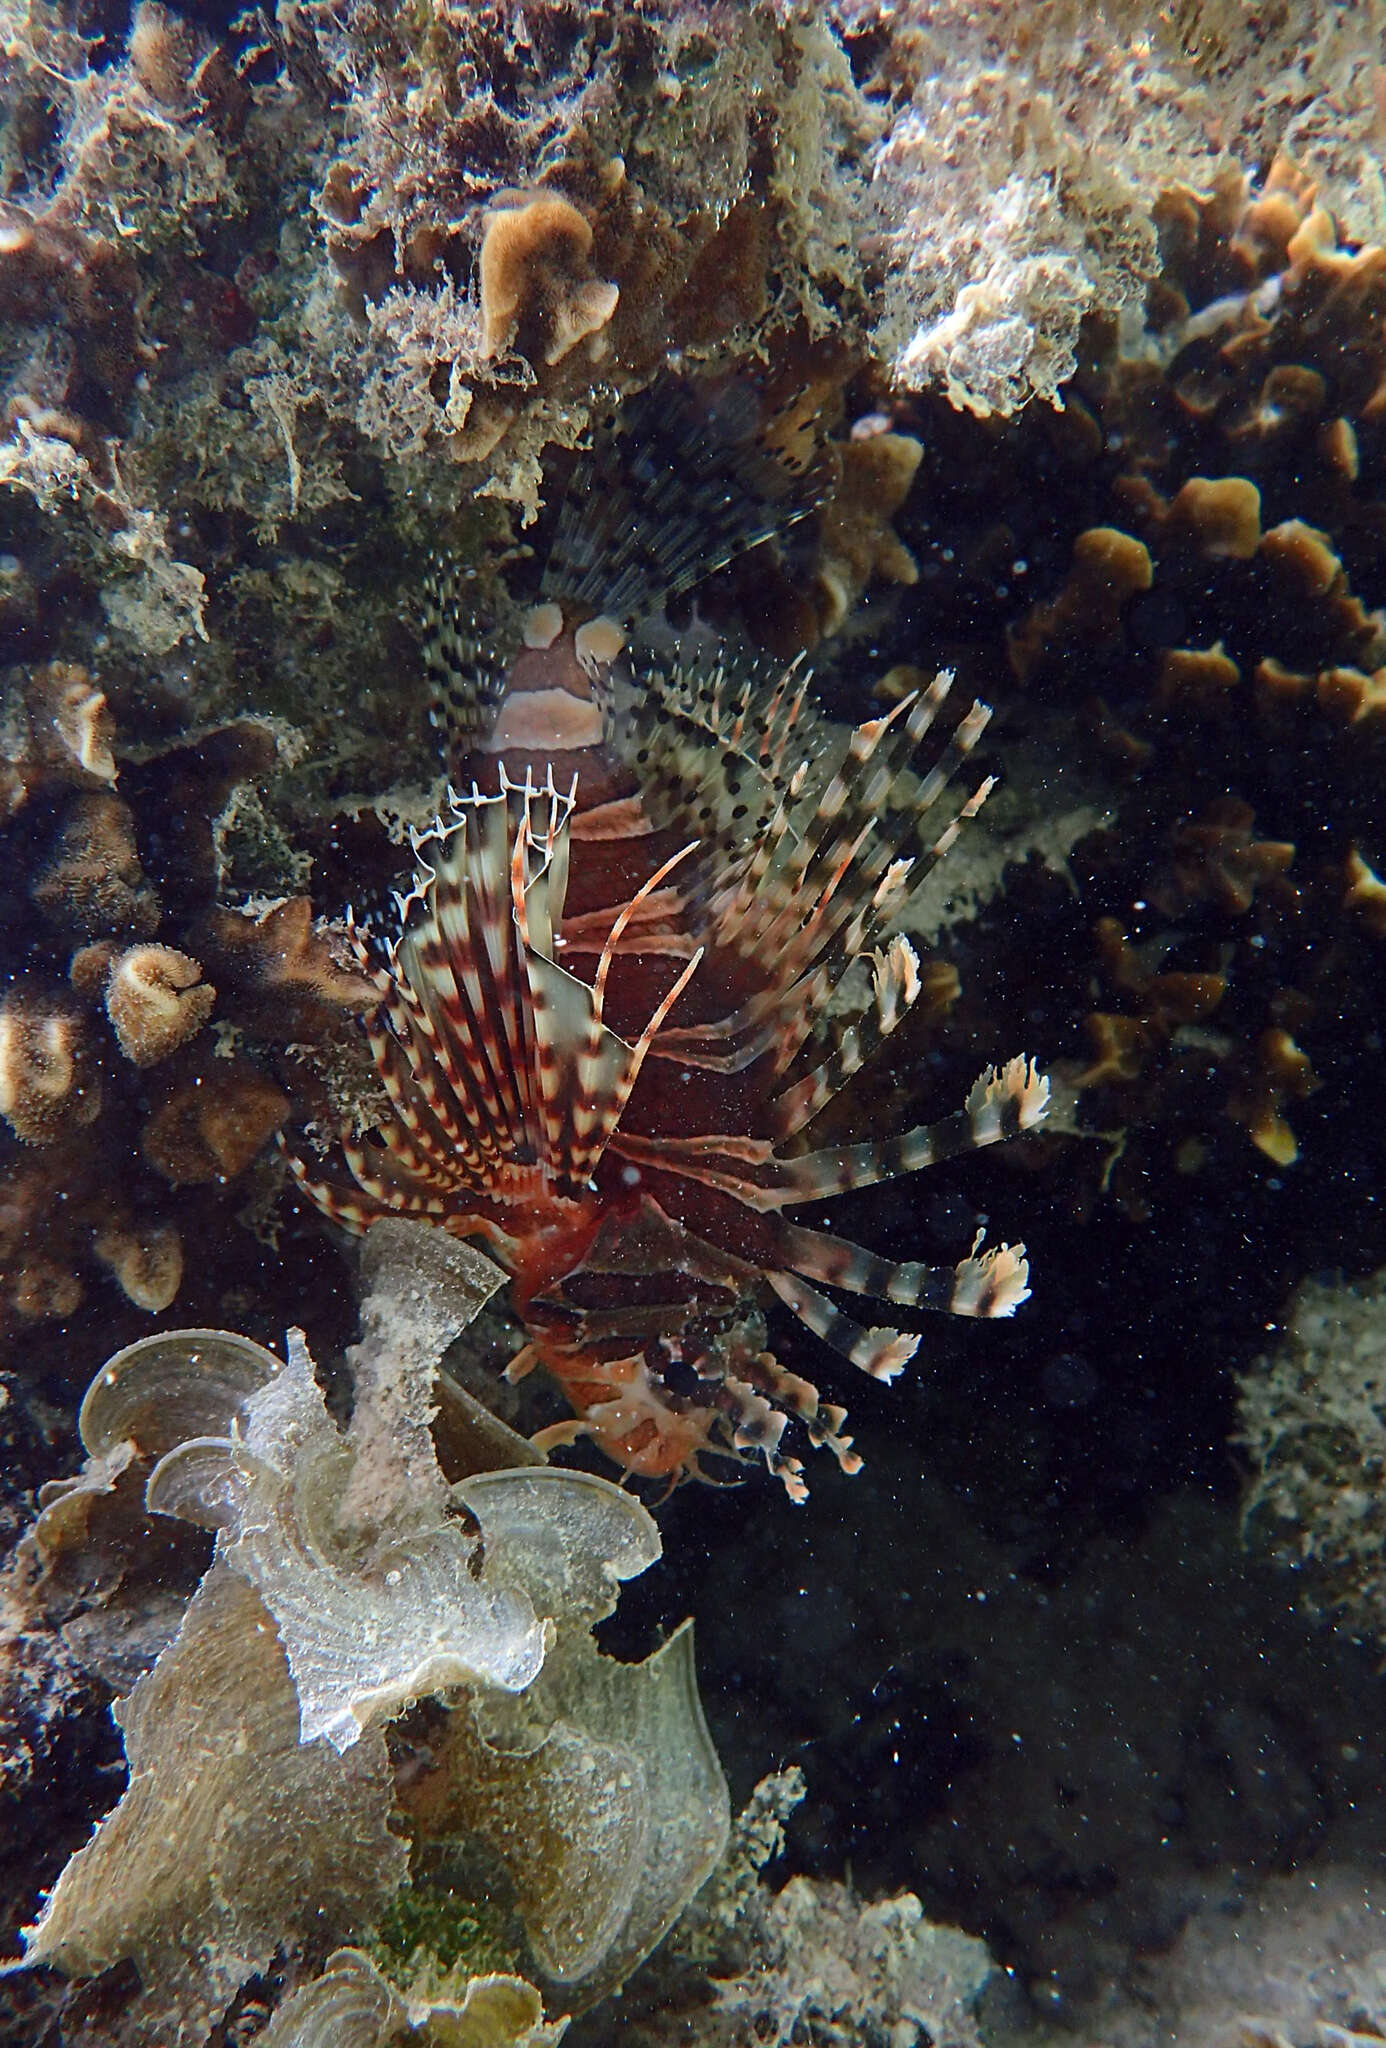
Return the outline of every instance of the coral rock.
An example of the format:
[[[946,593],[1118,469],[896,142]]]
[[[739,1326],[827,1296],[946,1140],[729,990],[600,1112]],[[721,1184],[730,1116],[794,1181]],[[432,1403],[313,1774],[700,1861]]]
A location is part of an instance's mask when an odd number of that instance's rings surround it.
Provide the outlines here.
[[[1069,578],[1051,600],[1037,606],[1008,636],[1009,659],[1017,677],[1025,681],[1044,663],[1052,646],[1071,640],[1081,646],[1104,646],[1118,639],[1125,607],[1134,596],[1150,589],[1154,577],[1151,555],[1143,543],[1118,529],[1099,526],[1080,533],[1075,540]]]
[[[822,513],[818,585],[824,614],[823,631],[829,635],[840,628],[866,586],[875,579],[912,587],[919,579],[918,563],[890,525],[892,515],[904,504],[923,454],[922,444],[912,436],[884,432],[851,440],[840,450],[841,470],[839,481]]]
[[[1235,702],[1234,694],[1240,679],[1240,670],[1219,642],[1209,649],[1166,649],[1161,654],[1155,694],[1156,707],[1162,710],[1183,706],[1190,706],[1202,717],[1223,716]]]
[[[136,846],[132,813],[125,803],[114,795],[94,794],[76,797],[68,808],[58,834],[30,889],[34,901],[54,925],[74,938],[91,939],[117,932],[146,937],[158,925],[159,902],[145,881]]]
[[[187,21],[152,0],[142,0],[133,13],[128,45],[129,62],[136,78],[153,98],[172,109],[180,109],[187,101],[198,54]]]
[[[1386,937],[1386,883],[1362,857],[1355,846],[1350,849],[1345,865],[1346,890],[1343,899],[1344,908],[1353,911],[1376,937]]]
[[[1278,1167],[1289,1167],[1298,1157],[1298,1142],[1282,1113],[1286,1100],[1303,1100],[1321,1086],[1309,1059],[1286,1030],[1276,1027],[1262,1032],[1251,1051],[1244,1080],[1234,1091],[1227,1104],[1227,1116],[1245,1128],[1253,1143]]]
[[[7,691],[0,709],[0,821],[18,811],[36,788],[51,785],[91,788],[114,783],[117,771],[112,748],[113,726],[104,695],[92,683],[86,670],[76,664],[57,661],[40,666],[17,690]]]
[[[1289,871],[1296,851],[1293,842],[1254,839],[1255,810],[1233,797],[1215,802],[1200,819],[1180,821],[1172,830],[1173,857],[1170,887],[1157,892],[1156,899],[1162,909],[1177,917],[1188,904],[1209,899],[1230,916],[1243,917],[1253,906],[1258,891]]]
[[[128,948],[111,965],[104,1003],[122,1051],[137,1067],[153,1066],[168,1056],[208,1020],[215,998],[215,989],[201,981],[201,965],[186,954],[164,945],[147,944]]]
[[[492,359],[514,346],[528,356],[538,350],[547,366],[557,365],[580,341],[604,328],[614,313],[620,295],[616,283],[595,278],[589,272],[594,230],[582,212],[559,194],[544,192],[491,213],[480,254],[480,278],[483,357]]]
[[[141,1149],[146,1160],[172,1185],[187,1185],[234,1178],[247,1168],[290,1111],[288,1096],[247,1062],[236,1061],[180,1083],[146,1121],[141,1134]]]
[[[1170,535],[1186,536],[1207,557],[1251,560],[1261,544],[1260,493],[1255,484],[1242,477],[1209,478],[1192,477],[1180,489],[1168,508],[1167,524]]]
[[[51,1144],[94,1119],[99,1114],[101,1099],[84,1016],[61,999],[19,986],[0,1000],[0,1112],[25,1144]]]

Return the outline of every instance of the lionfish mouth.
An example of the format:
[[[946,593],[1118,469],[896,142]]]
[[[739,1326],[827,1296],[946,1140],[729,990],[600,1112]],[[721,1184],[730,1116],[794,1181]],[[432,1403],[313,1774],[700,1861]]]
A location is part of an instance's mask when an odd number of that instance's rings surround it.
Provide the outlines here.
[[[588,1433],[630,1469],[654,1475],[695,1471],[705,1448],[761,1451],[796,1499],[804,1493],[800,1462],[780,1450],[787,1413],[855,1468],[841,1413],[765,1351],[730,1344],[691,1361],[694,1390],[659,1370],[656,1338],[679,1347],[680,1326],[718,1299],[730,1316],[776,1297],[812,1332],[873,1377],[891,1380],[917,1350],[919,1336],[853,1322],[820,1288],[975,1317],[1010,1316],[1029,1294],[1024,1246],[979,1247],[954,1268],[894,1262],[791,1220],[786,1212],[1020,1134],[1043,1121],[1049,1086],[1024,1057],[982,1075],[959,1113],[887,1140],[824,1150],[786,1150],[909,1012],[922,987],[914,947],[885,928],[988,793],[985,783],[922,845],[919,830],[985,727],[986,709],[973,705],[922,778],[910,766],[946,698],[951,677],[853,732],[843,764],[811,795],[805,766],[787,767],[803,684],[783,677],[768,689],[680,671],[651,682],[643,720],[649,788],[677,792],[642,818],[647,877],[623,902],[567,913],[573,863],[598,844],[571,788],[498,770],[495,793],[450,794],[450,815],[414,841],[417,881],[399,902],[400,935],[379,951],[353,926],[356,955],[382,999],[366,1028],[389,1108],[373,1148],[341,1139],[349,1184],[314,1177],[301,1156],[289,1161],[300,1184],[329,1218],[357,1233],[383,1215],[412,1216],[483,1243],[511,1274],[530,1342],[518,1365],[545,1364],[580,1411],[548,1439]],[[756,792],[757,832],[737,850],[728,844],[729,779]],[[708,759],[688,787],[689,731],[696,728]],[[869,987],[852,995],[843,981],[855,961],[869,964]]]

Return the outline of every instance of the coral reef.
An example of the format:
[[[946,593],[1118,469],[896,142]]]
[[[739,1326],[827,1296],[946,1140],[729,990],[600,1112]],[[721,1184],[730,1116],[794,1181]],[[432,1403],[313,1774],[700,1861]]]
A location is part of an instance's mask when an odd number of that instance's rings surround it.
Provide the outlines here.
[[[1181,183],[1203,188],[1232,156],[1247,163],[1288,148],[1323,181],[1330,204],[1351,207],[1355,233],[1386,233],[1373,154],[1375,131],[1367,72],[1381,17],[1375,7],[1297,3],[1283,8],[1268,34],[1247,10],[1207,6],[1182,11],[1076,5],[1050,0],[1022,12],[1000,3],[885,6],[854,0],[841,11],[858,35],[892,26],[881,42],[882,72],[893,93],[890,125],[873,158],[871,194],[884,242],[883,315],[873,340],[904,386],[942,385],[952,402],[982,415],[1013,412],[1034,394],[1060,402],[1079,362],[1081,323],[1095,315],[1136,315],[1161,266],[1160,219],[1149,198]]]

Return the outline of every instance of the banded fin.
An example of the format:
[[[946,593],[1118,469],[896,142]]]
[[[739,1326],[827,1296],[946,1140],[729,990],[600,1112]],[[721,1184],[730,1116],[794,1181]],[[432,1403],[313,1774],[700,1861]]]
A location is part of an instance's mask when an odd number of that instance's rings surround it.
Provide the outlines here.
[[[739,860],[701,861],[689,899],[699,911],[717,982],[719,956],[760,969],[761,990],[717,1023],[674,1028],[662,1035],[658,1055],[715,1071],[738,1072],[768,1057],[770,1078],[788,1071],[815,1032],[821,1042],[825,1007],[850,965],[884,936],[904,904],[984,802],[992,784],[986,779],[953,812],[940,831],[929,816],[980,738],[990,714],[984,705],[971,705],[922,775],[914,771],[913,758],[946,700],[954,678],[944,670],[926,691],[854,730],[841,763],[814,794],[802,766],[790,774],[763,700],[755,730],[768,730],[775,802],[756,830]],[[791,1089],[775,1113],[780,1136],[800,1127],[862,1063],[919,993],[919,975],[909,976],[897,951],[887,982],[857,1013],[864,1019],[858,1040],[846,1046],[837,1068],[821,1070],[816,1084]],[[667,806],[669,823],[682,830],[701,817],[693,788]],[[716,826],[716,777],[708,771]]]
[[[452,820],[416,837],[417,883],[400,902],[402,935],[385,949],[389,972],[380,972],[357,932],[356,951],[383,998],[366,1027],[390,1108],[377,1151],[344,1134],[340,1151],[357,1194],[317,1184],[304,1164],[291,1162],[302,1186],[332,1218],[356,1230],[390,1210],[439,1220],[459,1235],[522,1232],[544,1203],[580,1198],[617,1126],[652,1043],[701,960],[694,951],[631,1044],[608,1028],[602,1016],[606,976],[624,929],[683,858],[673,855],[615,917],[590,986],[553,959],[568,875],[568,828],[576,799],[553,784],[514,783],[501,765],[498,795],[451,796]]]
[[[888,1383],[897,1377],[919,1348],[920,1338],[886,1327],[863,1327],[847,1317],[796,1273],[771,1271],[767,1276],[769,1283],[792,1313],[822,1340],[870,1376]]]
[[[591,451],[579,462],[564,499],[542,583],[542,595],[626,621],[644,618],[746,552],[813,511],[826,492],[826,471],[816,464],[799,470],[773,450],[775,418],[763,418],[760,397],[750,384],[663,380],[625,404],[614,432],[598,433]]]
[[[702,1183],[764,1215],[833,1196],[916,1172],[942,1161],[1014,1137],[1041,1124],[1048,1112],[1049,1082],[1025,1056],[1017,1056],[1000,1073],[989,1068],[973,1086],[964,1109],[931,1125],[919,1126],[895,1138],[820,1150],[785,1159],[776,1155],[769,1140],[732,1140],[710,1135],[684,1139],[673,1136],[649,1139],[622,1132],[613,1149],[633,1162]]]
[[[474,576],[455,567],[441,552],[430,558],[419,592],[420,649],[424,670],[433,694],[430,721],[444,735],[448,754],[462,756],[484,738],[493,724],[506,687],[506,664],[494,650],[494,641],[473,605]]]
[[[793,1135],[810,1122],[874,1054],[918,999],[922,986],[918,957],[908,940],[897,934],[884,949],[872,955],[872,999],[869,1007],[856,1019],[828,1021],[827,1033],[832,1052],[819,1066],[779,1094],[773,1105],[773,1130],[779,1139]]]

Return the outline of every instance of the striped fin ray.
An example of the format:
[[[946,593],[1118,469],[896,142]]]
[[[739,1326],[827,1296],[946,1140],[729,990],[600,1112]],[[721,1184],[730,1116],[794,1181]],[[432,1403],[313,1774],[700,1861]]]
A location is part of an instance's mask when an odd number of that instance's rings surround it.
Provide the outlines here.
[[[607,965],[621,938],[622,920],[634,920],[690,849],[672,857],[612,920],[593,987],[570,974],[551,957],[563,909],[574,793],[510,780],[502,766],[500,795],[453,798],[453,823],[417,841],[421,880],[405,901],[405,931],[392,955],[386,1007],[391,1033],[376,1055],[391,1102],[402,1088],[401,1053],[438,1129],[434,1130],[415,1107],[388,1136],[401,1164],[411,1173],[423,1153],[419,1182],[429,1185],[451,1140],[457,1177],[485,1180],[539,1161],[560,1183],[585,1184],[619,1121],[654,1036],[699,962],[697,953],[687,962],[633,1046],[602,1022],[602,997]]]
[[[1002,1142],[1038,1126],[1048,1113],[1049,1083],[1024,1056],[1018,1056],[999,1071],[989,1068],[974,1084],[964,1109],[932,1125],[920,1126],[893,1139],[812,1152],[778,1163],[779,1186],[750,1201],[752,1206],[780,1207],[817,1200],[915,1172],[966,1152]]]
[[[598,436],[590,453],[579,463],[565,496],[543,581],[542,594],[626,621],[651,615],[670,600],[814,510],[827,488],[823,467],[798,468],[775,452],[768,437],[774,426],[752,385],[661,381],[625,405],[616,431]]]
[[[989,1068],[973,1086],[964,1109],[930,1126],[921,1126],[893,1139],[828,1149],[783,1160],[765,1142],[765,1153],[749,1160],[750,1173],[734,1170],[737,1155],[726,1142],[712,1136],[686,1140],[670,1137],[652,1141],[623,1133],[614,1147],[620,1155],[709,1186],[762,1213],[831,1198],[848,1191],[912,1173],[952,1157],[1002,1141],[1038,1126],[1048,1112],[1049,1084],[1030,1061],[1020,1055],[999,1072]]]
[[[652,825],[699,838],[702,857],[686,883],[692,903],[701,909],[742,867],[787,801],[786,757],[797,732],[807,677],[743,654],[642,672],[636,693],[613,704],[610,725],[612,741],[640,778],[642,809]],[[700,922],[711,924],[705,907]]]
[[[633,1081],[631,1048],[603,1025],[588,987],[546,958],[531,951],[525,963],[531,998],[550,1167],[565,1179],[578,1184],[590,1175],[621,1115]]]
[[[395,945],[386,949],[393,973],[381,972],[355,925],[348,926],[355,954],[381,990],[382,1004],[365,1025],[377,1071],[408,1142],[401,1141],[400,1152],[421,1153],[428,1164],[409,1168],[425,1181],[439,1175],[454,1184],[460,1161],[469,1171],[480,1172],[499,1157],[500,1106],[484,1062],[470,1049],[469,1020],[453,1002],[439,1025],[400,970]],[[459,1056],[468,1070],[469,1080],[463,1080]]]
[[[323,1215],[353,1236],[359,1236],[381,1215],[389,1212],[355,1192],[314,1175],[303,1156],[280,1139],[279,1151],[295,1184]]]
[[[871,1005],[856,1019],[828,1027],[834,1041],[831,1056],[775,1099],[773,1110],[775,1136],[782,1138],[800,1131],[841,1089],[850,1078],[864,1066],[917,1000],[921,986],[918,957],[907,939],[897,935],[872,958],[873,980]]]
[[[786,1306],[817,1336],[874,1378],[893,1380],[916,1352],[921,1338],[886,1326],[859,1326],[809,1283],[808,1274],[832,1286],[866,1296],[967,1317],[989,1319],[1010,1317],[1029,1297],[1029,1270],[1024,1245],[999,1245],[983,1251],[980,1233],[968,1257],[951,1268],[883,1261],[842,1240],[821,1233],[784,1227],[785,1270],[768,1273],[769,1282]]]
[[[751,854],[746,875],[724,906],[711,934],[714,949],[725,946],[741,958],[774,961],[776,978],[721,1024],[722,1062],[737,1071],[772,1050],[772,1074],[785,1073],[819,1019],[824,1003],[850,965],[882,931],[982,805],[993,784],[987,779],[961,806],[924,854],[903,858],[904,848],[916,846],[921,807],[935,802],[986,727],[987,708],[975,704],[961,722],[923,785],[915,784],[906,764],[916,741],[932,722],[952,680],[945,672],[900,727],[886,718],[858,731],[842,768],[817,800],[809,799],[805,823],[789,818],[781,839],[768,830]],[[704,1026],[666,1032],[658,1050],[665,1058],[712,1064],[713,1030]],[[854,770],[874,761],[884,739],[889,750],[863,796],[853,788]]]
[[[403,960],[395,947],[389,954],[396,976],[394,996],[386,1013],[393,1034],[444,1133],[465,1159],[475,1154],[483,1167],[502,1157],[509,1121],[467,1002],[444,950],[430,951],[427,966],[411,953]]]
[[[1025,1246],[998,1246],[982,1253],[979,1239],[968,1258],[957,1265],[932,1266],[914,1262],[891,1262],[831,1234],[783,1223],[778,1234],[786,1268],[801,1277],[813,1279],[840,1290],[909,1307],[988,1317],[1011,1316],[1029,1294]]]
[[[909,715],[897,726],[890,717],[856,729],[845,762],[819,798],[785,863],[771,872],[739,929],[719,929],[718,939],[754,949],[785,947],[785,973],[820,955],[828,937],[849,921],[866,891],[873,890],[894,861],[918,846],[918,820],[930,808],[978,740],[990,714],[984,706],[974,705],[949,740],[938,762],[921,784],[915,786],[909,765],[918,743],[932,723],[952,678],[944,673],[934,687],[939,696],[905,700],[896,712],[909,708]],[[814,905],[812,916],[805,918],[805,903]]]
[[[844,761],[820,793],[789,814],[775,844],[749,865],[743,883],[723,908],[716,931],[719,943],[756,946],[771,920],[790,920],[802,895],[812,896],[815,884],[841,859],[844,844],[866,844],[887,790],[894,787],[951,688],[952,674],[944,670],[922,696],[902,700],[886,717],[866,722],[852,732]],[[864,790],[859,788],[864,770],[880,752],[881,758]],[[782,858],[775,858],[782,840],[785,849]]]
[[[526,933],[551,946],[554,918],[561,915],[567,863],[563,832],[574,801],[552,785],[515,784],[502,771],[500,795],[454,802],[454,828],[418,841],[416,849],[428,880],[412,894],[396,961],[401,997],[428,1018],[454,1088],[467,1076],[502,1152],[521,1150],[538,1157],[546,1134],[535,1077],[536,1057],[526,966]]]
[[[423,906],[410,918],[390,960],[398,982],[398,1006],[435,1055],[469,1121],[482,1123],[495,1134],[498,1151],[505,1149],[508,1136],[523,1131],[517,1092],[506,1056],[504,1025],[491,1006],[494,981],[488,962],[484,980],[481,950],[472,933],[472,879],[465,835],[460,831],[447,863],[413,899]]]
[[[471,1171],[482,1171],[485,1157],[469,1130],[450,1117],[446,1100],[452,1091],[417,1058],[411,1060],[395,1036],[368,1026],[368,1035],[375,1066],[400,1126],[392,1146],[410,1179],[445,1192],[456,1185],[459,1160]]]
[[[353,1180],[362,1193],[383,1211],[426,1217],[438,1218],[446,1213],[446,1203],[435,1193],[411,1184],[405,1176],[395,1171],[383,1170],[372,1160],[361,1141],[344,1135],[341,1142],[342,1155]],[[396,1155],[392,1151],[381,1154],[383,1162],[393,1163]]]
[[[872,1377],[888,1382],[896,1378],[918,1349],[920,1338],[888,1327],[863,1327],[852,1320],[796,1273],[772,1271],[767,1276],[770,1285],[792,1313],[823,1341]]]

